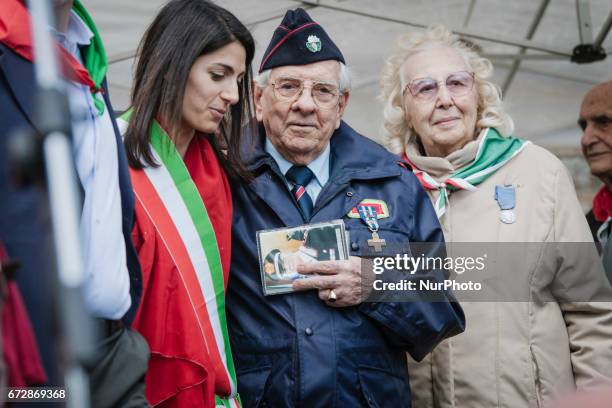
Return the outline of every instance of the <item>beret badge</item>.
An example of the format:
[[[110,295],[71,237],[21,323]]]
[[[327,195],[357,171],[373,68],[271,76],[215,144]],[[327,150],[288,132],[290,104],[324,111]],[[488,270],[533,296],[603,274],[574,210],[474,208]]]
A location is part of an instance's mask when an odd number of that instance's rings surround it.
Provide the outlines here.
[[[308,50],[314,53],[320,51],[322,47],[322,45],[320,39],[315,35],[309,35],[307,39],[306,46]]]

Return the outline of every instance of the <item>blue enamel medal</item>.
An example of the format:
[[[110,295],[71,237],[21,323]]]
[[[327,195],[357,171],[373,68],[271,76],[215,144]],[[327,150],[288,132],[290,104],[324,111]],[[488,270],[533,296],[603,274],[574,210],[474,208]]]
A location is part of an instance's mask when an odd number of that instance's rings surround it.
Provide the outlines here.
[[[511,224],[516,222],[516,215],[513,210],[516,204],[516,190],[514,186],[510,185],[505,186],[501,186],[497,185],[495,188],[495,198],[501,210],[500,215],[500,219],[503,223],[507,224]]]
[[[372,239],[368,239],[368,246],[372,247],[377,252],[381,252],[383,247],[386,246],[386,241],[380,238],[377,232],[379,228],[377,211],[374,206],[359,205],[357,208],[361,220],[365,223],[372,234]]]

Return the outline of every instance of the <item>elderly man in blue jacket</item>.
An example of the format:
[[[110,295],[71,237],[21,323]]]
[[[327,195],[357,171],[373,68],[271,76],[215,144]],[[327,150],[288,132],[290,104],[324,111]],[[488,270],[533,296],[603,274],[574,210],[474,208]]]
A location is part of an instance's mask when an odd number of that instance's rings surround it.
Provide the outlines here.
[[[435,302],[364,302],[372,285],[362,285],[372,276],[362,276],[361,257],[377,249],[386,256],[393,243],[424,242],[442,243],[443,235],[431,204],[413,174],[398,164],[397,158],[375,143],[360,135],[341,120],[349,95],[350,79],[341,53],[319,24],[311,20],[303,9],[289,10],[276,30],[263,58],[255,88],[255,103],[258,128],[244,150],[248,165],[254,176],[253,181],[232,183],[234,206],[231,270],[227,298],[228,323],[240,395],[245,406],[294,407],[411,406],[405,358],[405,351],[420,360],[443,339],[461,332],[464,327],[464,316],[458,304],[445,292],[439,292]],[[350,235],[350,260],[323,261],[302,265],[298,271],[313,276],[294,282],[294,293],[264,297],[258,266],[257,231],[328,221],[342,218]],[[357,215],[359,207],[375,209],[362,219]]]

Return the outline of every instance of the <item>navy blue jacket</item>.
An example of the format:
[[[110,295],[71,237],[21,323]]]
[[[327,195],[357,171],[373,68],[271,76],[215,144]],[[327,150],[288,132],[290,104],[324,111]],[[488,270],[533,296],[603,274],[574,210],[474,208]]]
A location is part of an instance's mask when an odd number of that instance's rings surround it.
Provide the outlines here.
[[[0,197],[0,239],[4,240],[10,255],[22,260],[22,269],[16,275],[32,318],[42,309],[52,311],[48,304],[49,294],[44,292],[47,288],[40,282],[50,279],[46,276],[50,269],[46,266],[49,260],[42,251],[43,243],[41,237],[46,235],[49,230],[48,219],[40,214],[46,212],[44,205],[46,199],[43,192],[34,188],[19,190],[12,187],[8,182],[7,141],[11,132],[18,128],[34,131],[36,127],[33,121],[34,99],[36,87],[33,65],[0,43]],[[131,307],[124,317],[125,322],[129,324],[133,318],[138,307],[142,289],[140,265],[131,240],[134,212],[134,197],[129,175],[127,161],[120,133],[115,122],[114,113],[108,95],[106,82],[103,82],[104,98],[113,123],[118,150],[119,178],[123,218],[122,223],[126,249],[127,264],[130,275]]]
[[[299,407],[411,407],[405,356],[406,351],[420,360],[443,339],[461,332],[464,328],[464,315],[458,304],[445,298],[443,302],[365,303],[355,307],[331,308],[320,300],[316,291],[263,297],[256,243],[256,230],[297,226],[305,223],[276,163],[264,150],[264,134],[262,126],[252,146],[244,149],[249,169],[256,175],[251,183],[232,182],[234,212],[232,235],[232,259],[227,298],[227,309],[230,338],[238,379],[238,390],[245,406]],[[372,254],[366,243],[372,236],[361,220],[346,217],[349,211],[364,199],[381,199],[388,204],[390,217],[381,219],[379,235],[390,243],[443,241],[443,235],[428,197],[412,173],[397,164],[397,158],[377,144],[358,134],[343,122],[331,137],[330,178],[318,197],[310,223],[343,218],[350,235],[350,255]]]

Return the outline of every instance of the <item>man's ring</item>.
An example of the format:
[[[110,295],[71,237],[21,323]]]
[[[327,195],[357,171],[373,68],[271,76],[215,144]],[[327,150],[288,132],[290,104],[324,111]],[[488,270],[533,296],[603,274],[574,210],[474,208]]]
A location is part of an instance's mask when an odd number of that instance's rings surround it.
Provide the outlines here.
[[[330,289],[327,300],[330,302],[335,302],[337,300],[337,296],[333,289]]]

